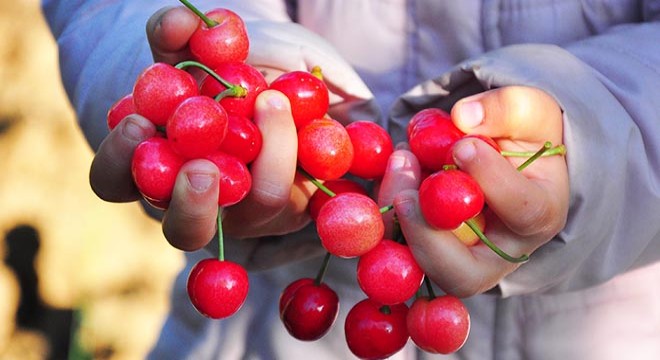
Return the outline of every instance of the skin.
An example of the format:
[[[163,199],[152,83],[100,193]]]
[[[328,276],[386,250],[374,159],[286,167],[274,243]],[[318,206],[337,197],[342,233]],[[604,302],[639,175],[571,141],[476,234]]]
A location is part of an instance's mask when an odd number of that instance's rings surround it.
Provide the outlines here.
[[[557,234],[565,225],[568,209],[568,178],[565,158],[558,156],[542,158],[520,173],[514,168],[522,159],[505,159],[490,146],[478,139],[470,138],[460,141],[453,154],[457,165],[475,178],[484,190],[489,209],[486,235],[502,249],[515,256],[524,253],[530,254]],[[253,189],[243,202],[226,210],[223,223],[225,234],[238,238],[285,234],[297,231],[310,222],[305,208],[315,186],[296,176],[296,134],[288,100],[279,92],[269,90],[261,93],[256,102],[255,122],[264,135],[262,152],[252,165]],[[430,229],[419,212],[417,189],[421,180],[419,164],[410,151],[400,145],[390,158],[387,171],[379,187],[378,200],[380,205],[394,204],[401,228],[419,264],[434,282],[447,292],[459,296],[468,296],[488,290],[519,266],[505,261],[482,244],[466,248],[451,232]],[[503,87],[466,98],[458,102],[452,110],[452,116],[457,126],[464,132],[482,134],[496,138],[501,149],[514,151],[539,149],[546,140],[559,145],[562,140],[562,113],[553,98],[539,90],[527,87]],[[171,203],[162,220],[164,235],[174,247],[184,250],[196,250],[207,244],[216,232],[218,169],[206,160],[192,160],[183,165],[176,183]],[[155,133],[155,129],[145,118],[131,114],[113,130],[99,148],[90,169],[90,183],[97,195],[104,200],[115,202],[135,201],[140,198],[130,177],[130,161],[133,150],[137,144]],[[147,23],[147,33],[155,61],[174,63],[191,57],[185,44],[199,22],[187,9],[165,8],[157,13]],[[482,104],[482,111],[474,111],[474,104]]]

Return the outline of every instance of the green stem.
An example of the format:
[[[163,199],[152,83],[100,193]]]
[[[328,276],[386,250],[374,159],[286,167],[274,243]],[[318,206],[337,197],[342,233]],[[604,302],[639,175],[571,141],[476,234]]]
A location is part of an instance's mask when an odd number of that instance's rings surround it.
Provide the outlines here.
[[[301,167],[297,167],[297,171],[304,176],[309,180],[319,189],[329,196],[332,197],[336,196],[336,194],[317,179],[306,171]]]
[[[247,95],[247,89],[243,88],[242,86],[233,84],[234,83],[229,82],[223,78],[210,68],[202,63],[192,60],[188,60],[177,63],[174,68],[180,69],[184,69],[190,67],[196,67],[201,69],[211,76],[220,83],[228,89],[224,91],[221,94],[226,92],[227,94],[223,96],[244,97]]]
[[[392,203],[391,205],[385,206],[379,209],[380,213],[383,214],[389,211],[393,210],[394,206]]]
[[[382,305],[379,309],[380,312],[385,315],[390,315],[391,313],[391,309],[389,305]]]
[[[430,280],[427,275],[424,278],[425,287],[426,286],[430,301],[431,300],[433,300],[436,296],[434,291]]]
[[[508,254],[502,250],[489,240],[483,233],[479,228],[474,219],[470,219],[465,222],[475,233],[483,243],[487,245],[487,246],[501,257],[506,260],[513,263],[518,263],[527,261],[529,259],[528,255],[524,254],[518,257],[513,257]]]
[[[218,257],[219,261],[224,261],[224,239],[222,225],[222,218],[223,208],[219,206],[218,211],[217,217],[218,237]]]
[[[552,147],[552,143],[548,141],[546,142],[545,142],[541,149],[540,149],[536,152],[524,162],[524,163],[517,167],[518,172],[523,170],[533,162],[543,155],[545,153]]]
[[[210,28],[215,26],[219,23],[209,18],[202,12],[196,7],[193,4],[186,0],[178,0],[194,13]]]
[[[331,253],[327,252],[323,260],[322,264],[316,277],[314,283],[318,286],[322,284],[323,280],[328,268],[330,259],[331,257]]]
[[[500,155],[507,157],[529,157],[533,156],[536,152],[526,151],[508,151],[502,150]],[[562,155],[566,155],[566,148],[564,144],[559,145],[549,149],[542,154],[543,157],[547,156]]]

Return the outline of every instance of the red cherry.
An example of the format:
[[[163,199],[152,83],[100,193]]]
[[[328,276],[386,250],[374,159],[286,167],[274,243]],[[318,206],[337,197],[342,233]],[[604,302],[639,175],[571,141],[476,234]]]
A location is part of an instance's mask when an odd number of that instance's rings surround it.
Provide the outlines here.
[[[420,111],[414,115],[410,122],[415,125],[409,128],[410,133],[409,138],[410,149],[418,159],[422,167],[430,170],[437,171],[441,169],[443,164],[452,145],[465,135],[453,123],[449,114],[440,109],[433,108],[429,108]]]
[[[296,127],[299,128],[314,120],[322,118],[327,113],[329,106],[329,93],[327,87],[324,82],[312,73],[304,71],[291,71],[283,74],[270,83],[270,88],[282,92],[290,101],[292,114]]]
[[[329,180],[324,182],[323,185],[334,193],[337,194],[348,192],[361,193],[359,194],[368,195],[367,190],[360,184],[352,180],[341,178],[339,179]],[[331,197],[319,189],[317,189],[311,197],[308,203],[308,210],[312,220],[316,220],[316,219],[321,208]]]
[[[352,353],[361,359],[385,359],[400,351],[405,345],[409,338],[406,321],[409,307],[404,303],[387,306],[378,303],[369,298],[357,303],[348,313],[345,322],[345,333],[347,344]]]
[[[132,159],[131,171],[136,186],[142,195],[154,206],[160,208],[165,208],[169,202],[177,175],[184,161],[172,148],[168,140],[160,136],[155,136],[140,143],[135,149]]]
[[[200,62],[211,68],[215,68],[226,62],[234,62],[232,61],[244,62],[247,58],[249,50],[249,39],[245,25],[241,17],[230,9],[218,8],[205,13],[208,18],[216,22],[213,26],[209,26],[205,22],[201,21],[198,27],[189,39],[189,48],[194,58]]]
[[[314,177],[321,180],[325,180],[338,179],[347,173],[353,161],[354,153],[350,138],[344,126],[336,120],[325,118],[315,120],[300,128],[298,132],[298,160],[301,167]]]
[[[337,317],[339,309],[339,300],[336,292],[322,282],[319,286],[312,278],[304,278],[295,281],[285,288],[280,298],[279,306],[281,320],[287,330],[294,338],[304,341],[311,341],[319,339],[325,335],[331,328]]]
[[[209,154],[219,148],[227,132],[228,120],[226,112],[217,102],[210,98],[205,96],[194,96],[183,101],[174,111],[168,120],[166,126],[166,131],[167,137],[171,143],[174,150],[185,158],[190,159],[199,158]]]
[[[350,258],[363,255],[375,247],[382,240],[384,233],[384,222],[378,206],[370,197],[361,194],[348,192],[336,195],[321,208],[316,221],[318,235],[322,244],[329,253],[344,258]]]
[[[112,130],[127,116],[136,112],[135,106],[133,102],[133,97],[132,93],[124,96],[115,102],[110,108],[107,114],[107,120],[108,128]]]
[[[240,86],[246,90],[246,95],[242,97],[226,96],[221,99],[220,103],[230,116],[232,114],[243,116],[251,119],[254,114],[254,107],[257,96],[264,90],[269,87],[262,73],[251,65],[243,62],[227,62],[220,64],[213,69],[215,73],[228,82],[232,84]],[[201,84],[200,93],[213,98],[228,89],[212,76],[206,76]]]
[[[167,120],[176,107],[184,100],[188,98],[199,94],[197,82],[188,72],[176,68],[168,64],[162,63],[155,63],[144,70],[138,77],[134,85],[133,92],[133,100],[137,113],[145,117],[158,126],[165,126]]]
[[[388,239],[383,239],[375,248],[360,257],[357,266],[357,279],[360,287],[368,297],[381,304],[390,305],[406,302],[417,292],[424,278],[424,272],[418,264],[407,246]]]
[[[187,290],[190,300],[193,305],[202,315],[215,319],[220,319],[228,317],[237,312],[243,304],[247,296],[249,285],[248,275],[245,269],[241,266],[233,262],[227,261],[223,261],[213,258],[209,258],[200,261],[192,268],[188,278],[187,286]]]
[[[349,170],[350,173],[361,178],[369,180],[382,178],[385,172],[388,160],[393,151],[393,143],[391,137],[384,128],[374,122],[366,121],[356,121],[346,126],[354,151],[354,156],[352,164]]]
[[[231,155],[226,154],[221,151],[216,151],[206,156],[206,159],[210,160],[218,167],[220,175],[219,180],[219,190],[218,206],[225,207],[236,204],[245,198],[251,189],[252,183],[252,177],[246,165],[239,159]]]
[[[427,297],[421,297],[415,300],[410,309],[407,316],[407,328],[411,338],[418,347],[430,353],[449,354],[458,351],[464,344],[468,338],[470,327],[470,317],[467,309],[460,299],[451,295],[437,296],[431,300]]]
[[[230,155],[233,155],[246,164],[248,164],[255,160],[261,150],[263,142],[263,138],[259,129],[254,122],[244,116],[234,115],[228,115],[228,128],[227,133],[220,147],[220,150]]]
[[[458,169],[450,169],[436,172],[422,181],[419,190],[419,200],[421,212],[428,224],[438,229],[451,230],[455,229],[465,221],[479,214],[485,205],[485,196],[478,183],[468,174]]]

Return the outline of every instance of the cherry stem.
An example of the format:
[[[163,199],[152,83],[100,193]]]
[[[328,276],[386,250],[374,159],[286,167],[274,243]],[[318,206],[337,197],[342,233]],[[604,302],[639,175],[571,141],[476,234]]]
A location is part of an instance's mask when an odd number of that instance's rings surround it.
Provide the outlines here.
[[[304,176],[309,180],[319,189],[329,196],[332,197],[336,196],[336,194],[317,179],[302,168],[298,166],[297,171]]]
[[[319,79],[323,81],[323,74],[320,66],[314,66],[311,71],[311,74]]]
[[[528,255],[524,254],[518,257],[513,257],[505,252],[488,239],[479,228],[478,224],[476,223],[474,219],[470,219],[465,222],[474,232],[484,244],[485,244],[492,250],[501,257],[506,260],[513,263],[518,263],[527,261],[529,259]]]
[[[322,264],[316,277],[314,283],[318,286],[322,284],[323,280],[329,266],[329,262],[331,257],[331,253],[328,252],[327,251],[323,260]]]
[[[209,18],[202,12],[196,7],[193,4],[186,0],[178,0],[194,13],[210,28],[215,26],[219,23]]]
[[[227,96],[238,97],[245,97],[247,94],[247,90],[241,86],[229,82],[223,78],[210,68],[207,66],[199,62],[191,60],[187,60],[179,63],[175,65],[175,68],[180,69],[184,69],[190,67],[196,67],[201,69],[211,76],[220,83],[228,89],[219,94],[227,93],[221,97]]]
[[[550,149],[552,148],[552,143],[548,141],[543,144],[543,146],[523,163],[517,167],[517,170],[520,171],[524,170],[529,165],[540,157]]]
[[[431,300],[435,298],[436,296],[434,291],[430,280],[427,275],[424,278],[424,283],[426,287],[429,297]]]
[[[561,144],[551,148],[544,152],[542,155],[543,156],[565,155],[567,151],[565,145]],[[523,151],[517,152],[519,151],[508,151],[502,150],[500,155],[507,157],[529,157],[533,156],[536,152]]]
[[[223,208],[219,206],[218,211],[217,217],[218,237],[218,257],[219,261],[224,261],[224,239],[222,225],[222,220]]]
[[[394,206],[395,205],[391,204],[380,208],[379,211],[382,215],[383,214],[389,211],[393,210]]]
[[[380,312],[385,315],[390,315],[391,313],[391,309],[389,305],[382,305],[379,309]]]

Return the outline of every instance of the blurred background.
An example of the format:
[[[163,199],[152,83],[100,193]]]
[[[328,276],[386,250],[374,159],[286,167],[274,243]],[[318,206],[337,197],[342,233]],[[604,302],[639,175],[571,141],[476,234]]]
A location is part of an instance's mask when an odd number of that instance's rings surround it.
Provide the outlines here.
[[[0,359],[65,359],[72,346],[96,359],[142,359],[155,341],[169,306],[168,299],[172,279],[183,265],[182,254],[168,245],[162,235],[159,224],[147,218],[137,204],[112,204],[104,202],[94,195],[87,182],[88,170],[93,154],[76,125],[76,120],[60,84],[56,47],[40,12],[38,0],[0,1],[0,167],[0,346]]]

